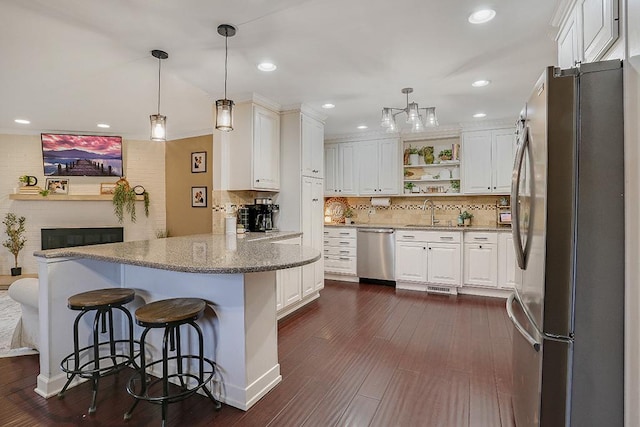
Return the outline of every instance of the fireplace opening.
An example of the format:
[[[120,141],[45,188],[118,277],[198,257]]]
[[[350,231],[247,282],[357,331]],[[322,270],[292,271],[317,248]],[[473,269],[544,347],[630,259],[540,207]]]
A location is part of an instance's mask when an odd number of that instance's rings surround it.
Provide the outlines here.
[[[123,242],[123,227],[99,227],[95,228],[59,228],[41,229],[41,242],[42,250],[79,246],[101,244],[108,243]]]

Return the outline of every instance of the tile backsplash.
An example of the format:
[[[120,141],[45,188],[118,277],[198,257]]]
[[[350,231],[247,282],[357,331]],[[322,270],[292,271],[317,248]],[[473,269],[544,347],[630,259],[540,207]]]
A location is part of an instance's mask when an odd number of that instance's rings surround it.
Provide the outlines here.
[[[432,200],[434,204],[435,219],[440,221],[440,225],[456,225],[459,213],[466,210],[473,215],[472,224],[480,226],[497,226],[497,205],[500,200],[506,198],[508,204],[509,198],[504,196],[471,196],[449,197],[401,197],[391,197],[390,206],[372,206],[371,198],[361,197],[338,198],[349,205],[354,213],[352,220],[356,223],[368,223],[396,225],[419,224],[429,225],[431,212],[429,204],[423,211],[424,200]],[[325,198],[325,204],[329,201],[336,198]]]

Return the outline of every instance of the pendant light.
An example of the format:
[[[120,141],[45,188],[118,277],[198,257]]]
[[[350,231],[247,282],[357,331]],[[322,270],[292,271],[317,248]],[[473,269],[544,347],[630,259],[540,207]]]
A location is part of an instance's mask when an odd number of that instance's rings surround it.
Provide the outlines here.
[[[398,127],[395,118],[398,114],[403,113],[407,114],[406,123],[411,126],[410,132],[423,132],[426,127],[433,127],[438,126],[438,122],[435,111],[435,107],[420,108],[416,102],[409,102],[409,95],[413,92],[413,88],[404,88],[400,91],[406,95],[406,107],[402,108],[384,107],[382,111],[381,126],[385,128],[387,132],[392,133],[398,132]],[[424,116],[420,113],[424,110]]]
[[[160,106],[161,84],[161,61],[168,58],[168,54],[161,50],[151,50],[152,56],[158,59],[158,103],[157,114],[150,115],[151,129],[151,141],[166,141],[166,116],[160,114]]]
[[[215,129],[223,131],[233,131],[233,109],[234,101],[227,99],[227,73],[228,51],[228,37],[233,37],[236,33],[236,28],[229,24],[223,24],[217,27],[218,34],[225,37],[225,66],[224,89],[224,99],[216,100],[216,122]]]

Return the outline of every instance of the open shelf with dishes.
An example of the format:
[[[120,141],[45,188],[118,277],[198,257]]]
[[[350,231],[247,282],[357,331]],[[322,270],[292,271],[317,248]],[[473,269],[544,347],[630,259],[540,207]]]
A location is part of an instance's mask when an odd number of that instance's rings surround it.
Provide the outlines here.
[[[460,140],[458,136],[449,138],[403,141],[403,179],[404,195],[416,194],[420,195],[451,194],[459,195],[460,189]]]

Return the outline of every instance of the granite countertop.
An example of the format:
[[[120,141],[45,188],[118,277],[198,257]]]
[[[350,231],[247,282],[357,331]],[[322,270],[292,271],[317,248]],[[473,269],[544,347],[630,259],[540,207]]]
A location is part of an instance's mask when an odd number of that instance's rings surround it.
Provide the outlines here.
[[[242,235],[206,234],[148,240],[54,249],[34,252],[35,257],[48,258],[75,257],[175,271],[196,273],[229,274],[279,270],[308,264],[320,259],[321,255],[319,251],[309,247],[287,244],[277,244],[277,241],[301,236],[301,233],[281,231],[269,233],[249,233]]]
[[[337,227],[360,228],[391,228],[401,230],[413,230],[436,231],[504,231],[511,232],[511,227],[503,226],[478,226],[474,225],[466,227],[451,226],[443,225],[442,226],[416,225],[389,224],[375,223],[365,223],[343,224],[325,223],[324,227]]]

